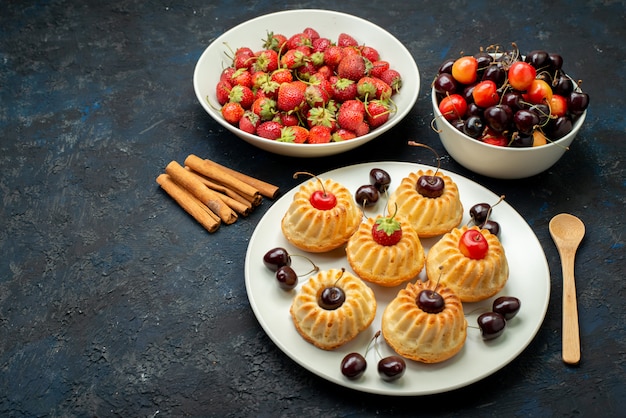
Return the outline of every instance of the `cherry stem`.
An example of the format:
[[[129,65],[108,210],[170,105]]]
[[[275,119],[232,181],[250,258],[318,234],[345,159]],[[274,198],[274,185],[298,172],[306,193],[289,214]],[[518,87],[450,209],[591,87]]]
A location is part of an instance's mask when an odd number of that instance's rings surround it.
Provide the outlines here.
[[[501,195],[499,199],[495,204],[491,205],[490,206],[488,210],[485,218],[485,222],[483,224],[489,220],[491,214],[493,209],[493,207],[497,206],[498,204],[504,200],[505,196],[506,195]]]
[[[323,183],[321,179],[317,176],[309,172],[297,172],[293,174],[293,178],[296,179],[297,179],[299,175],[308,175],[316,179],[319,183],[322,189],[324,196],[327,196],[327,194]]]
[[[438,154],[435,150],[435,149],[425,144],[420,143],[410,140],[409,142],[408,140],[408,145],[421,147],[429,149],[435,155],[437,163],[437,169],[434,174],[436,176],[440,168],[440,158]]]
[[[299,275],[298,276],[298,277],[302,277],[314,273],[318,272],[320,269],[309,257],[299,254],[291,254],[291,257],[301,257],[307,260],[312,264],[313,268],[309,272]]]
[[[378,330],[373,337],[369,341],[363,356],[366,357],[372,343],[375,340],[380,336],[381,332],[382,331]]]

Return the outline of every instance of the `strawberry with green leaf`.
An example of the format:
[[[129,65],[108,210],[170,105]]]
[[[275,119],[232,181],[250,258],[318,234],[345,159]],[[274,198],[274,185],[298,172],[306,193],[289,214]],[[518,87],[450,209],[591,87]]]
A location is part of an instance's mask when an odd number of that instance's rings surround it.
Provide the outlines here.
[[[402,239],[402,228],[400,222],[395,217],[395,212],[393,216],[389,217],[380,216],[372,226],[372,236],[375,242],[383,246],[392,246],[397,244]]]

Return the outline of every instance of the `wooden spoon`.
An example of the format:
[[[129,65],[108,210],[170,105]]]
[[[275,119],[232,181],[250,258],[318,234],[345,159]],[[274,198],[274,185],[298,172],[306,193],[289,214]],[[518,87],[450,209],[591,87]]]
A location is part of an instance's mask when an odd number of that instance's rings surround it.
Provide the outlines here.
[[[578,218],[570,214],[562,213],[552,218],[549,224],[550,233],[555,243],[561,258],[562,265],[563,285],[563,324],[562,337],[563,351],[562,353],[563,361],[568,364],[577,364],[580,360],[580,341],[574,272],[574,262],[577,249],[585,234],[585,227],[582,221]]]

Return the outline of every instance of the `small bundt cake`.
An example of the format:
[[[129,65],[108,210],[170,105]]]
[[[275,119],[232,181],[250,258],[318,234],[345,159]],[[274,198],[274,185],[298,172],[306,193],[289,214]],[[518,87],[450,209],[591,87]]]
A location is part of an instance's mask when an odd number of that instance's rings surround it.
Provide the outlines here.
[[[326,350],[332,350],[352,340],[361,332],[370,326],[375,317],[377,304],[373,291],[360,279],[349,272],[337,269],[331,269],[326,271],[322,271],[311,277],[302,286],[292,303],[290,313],[297,330],[304,339],[319,348]],[[344,299],[336,297],[342,290]],[[324,306],[332,303],[336,306]],[[323,296],[326,288],[327,295]]]
[[[449,176],[429,169],[410,173],[407,177],[403,178],[396,190],[390,195],[388,203],[389,212],[394,213],[397,204],[397,216],[402,217],[408,220],[421,238],[426,238],[441,235],[458,226],[462,220],[463,210],[458,188]],[[437,176],[443,179],[444,184],[443,193],[438,197],[428,197],[421,194],[417,189],[418,181],[421,176]]]
[[[467,332],[467,323],[464,313],[462,303],[452,290],[440,284],[436,285],[430,281],[424,282],[418,281],[414,283],[408,283],[386,307],[382,317],[382,334],[389,345],[400,355],[409,359],[425,363],[436,363],[444,361],[452,357],[460,351],[465,343]],[[430,292],[425,294],[428,305],[424,307],[420,301],[421,291]]]
[[[347,260],[356,274],[365,281],[388,287],[395,286],[412,279],[418,275],[425,265],[425,253],[417,233],[412,226],[401,218],[397,218],[401,229],[401,237],[398,242],[392,245],[381,244],[374,239],[372,229],[378,225],[376,221],[384,217],[380,216],[373,218],[369,218],[361,224],[357,231],[350,239],[346,247]]]
[[[498,293],[505,285],[509,276],[509,268],[504,249],[496,235],[492,234],[486,229],[480,229],[476,226],[456,228],[446,234],[429,249],[426,261],[426,272],[429,279],[440,282],[453,290],[463,302],[475,302],[484,300]],[[484,257],[476,259],[468,257],[461,251],[459,244],[464,233],[471,229],[480,231],[488,244],[488,248]]]
[[[312,179],[301,186],[295,194],[291,203],[281,222],[281,228],[284,235],[289,242],[300,249],[310,252],[326,252],[337,248],[346,243],[350,237],[357,229],[362,220],[363,216],[361,209],[356,205],[350,191],[339,183],[330,179],[323,181],[316,179]],[[337,199],[331,203],[326,202],[327,206],[320,209],[316,198],[323,195]]]

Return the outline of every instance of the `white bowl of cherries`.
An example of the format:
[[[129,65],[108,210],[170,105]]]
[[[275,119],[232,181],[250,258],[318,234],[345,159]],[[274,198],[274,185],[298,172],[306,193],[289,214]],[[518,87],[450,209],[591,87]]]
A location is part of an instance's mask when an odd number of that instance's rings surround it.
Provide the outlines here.
[[[586,116],[589,97],[572,78],[563,71],[563,60],[561,55],[541,50],[534,50],[525,55],[521,54],[515,43],[511,49],[505,50],[500,47],[491,47],[474,55],[467,55],[443,61],[432,84],[433,127],[438,133],[445,149],[455,161],[474,172],[490,177],[504,179],[516,179],[534,176],[552,167],[568,149],[581,128]]]

